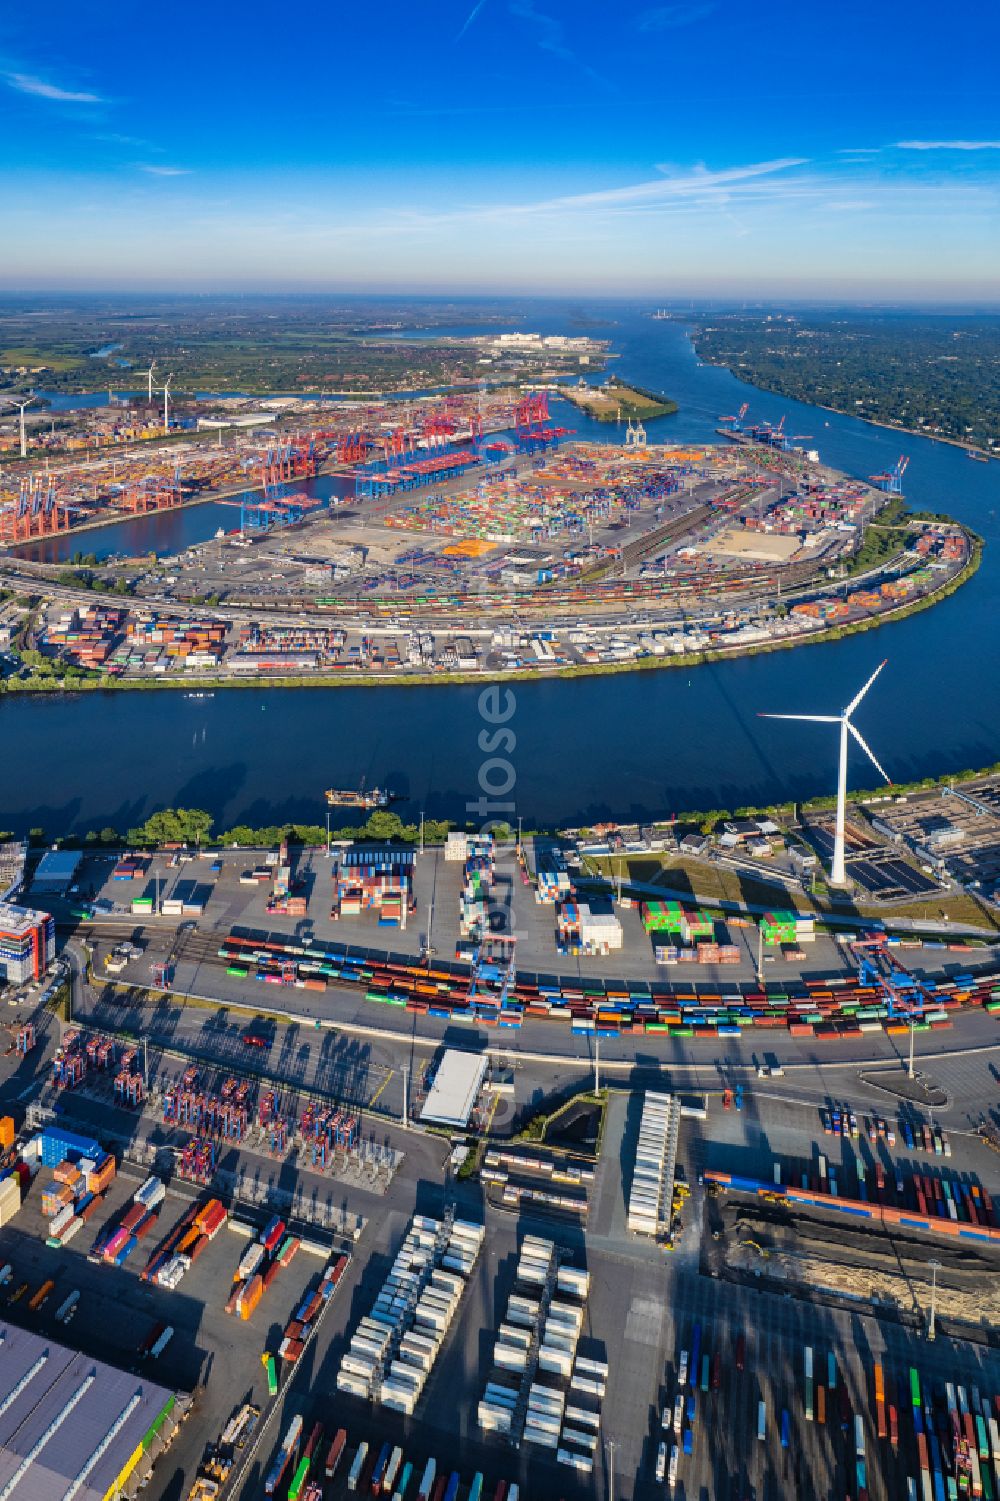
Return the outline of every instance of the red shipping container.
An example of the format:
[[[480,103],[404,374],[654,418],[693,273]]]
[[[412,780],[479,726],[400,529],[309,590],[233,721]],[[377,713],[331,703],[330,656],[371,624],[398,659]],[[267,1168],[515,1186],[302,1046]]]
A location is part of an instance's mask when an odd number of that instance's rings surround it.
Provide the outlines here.
[[[137,1203],[129,1209],[120,1222],[119,1229],[133,1233],[136,1227],[146,1216],[148,1212],[146,1206]]]

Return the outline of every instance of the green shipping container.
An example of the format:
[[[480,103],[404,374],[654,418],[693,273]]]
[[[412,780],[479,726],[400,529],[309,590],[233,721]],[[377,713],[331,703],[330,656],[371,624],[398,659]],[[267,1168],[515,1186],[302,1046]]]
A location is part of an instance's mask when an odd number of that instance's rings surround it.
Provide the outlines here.
[[[310,1457],[305,1457],[300,1461],[288,1490],[288,1501],[299,1501],[309,1473],[310,1465]]]

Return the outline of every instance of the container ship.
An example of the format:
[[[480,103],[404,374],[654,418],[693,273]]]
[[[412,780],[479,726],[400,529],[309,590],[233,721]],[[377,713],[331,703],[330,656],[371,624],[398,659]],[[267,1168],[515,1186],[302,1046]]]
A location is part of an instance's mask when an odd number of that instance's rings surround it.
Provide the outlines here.
[[[396,794],[386,789],[374,788],[367,790],[363,786],[356,790],[328,789],[324,792],[328,806],[359,808],[366,810],[385,809],[396,799]]]

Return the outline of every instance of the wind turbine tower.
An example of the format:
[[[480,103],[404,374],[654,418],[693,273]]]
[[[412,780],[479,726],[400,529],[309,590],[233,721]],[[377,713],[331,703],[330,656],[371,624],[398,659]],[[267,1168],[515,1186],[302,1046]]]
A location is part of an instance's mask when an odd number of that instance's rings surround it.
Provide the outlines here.
[[[169,432],[169,388],[172,375],[168,375],[166,379],[163,391],[164,401],[164,415],[163,419],[165,432]]]
[[[871,687],[886,664],[884,660],[840,715],[762,714],[765,718],[834,724],[839,725],[839,766],[834,851],[831,872],[831,885],[847,886],[845,858],[848,735],[853,736],[887,784],[892,785],[891,780],[851,720],[851,716]]]
[[[25,410],[33,398],[30,398],[26,401],[18,403],[19,411],[20,457],[23,459],[27,457],[27,441],[25,417]]]
[[[152,361],[147,373],[148,379],[148,399],[151,405],[153,397],[153,372],[155,368],[156,362]]]

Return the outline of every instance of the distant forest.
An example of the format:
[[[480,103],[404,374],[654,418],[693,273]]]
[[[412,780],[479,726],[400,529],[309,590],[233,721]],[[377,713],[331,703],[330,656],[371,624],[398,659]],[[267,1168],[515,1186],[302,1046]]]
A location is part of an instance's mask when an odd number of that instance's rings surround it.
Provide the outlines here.
[[[782,395],[1000,453],[1000,316],[830,311],[810,313],[717,313],[696,315],[695,343],[699,356],[707,362],[725,366],[749,382]]]

